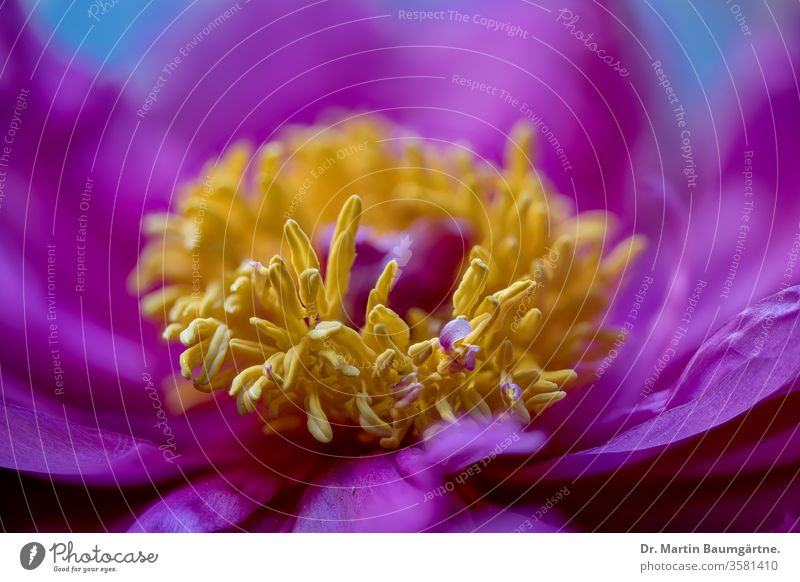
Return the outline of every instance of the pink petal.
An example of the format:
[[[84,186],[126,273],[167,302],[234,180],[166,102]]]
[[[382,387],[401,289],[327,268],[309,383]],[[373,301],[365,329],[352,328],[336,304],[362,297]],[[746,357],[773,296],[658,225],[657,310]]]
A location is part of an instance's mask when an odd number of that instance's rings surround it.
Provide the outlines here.
[[[428,530],[441,524],[460,508],[460,501],[452,492],[446,492],[425,501],[426,490],[417,486],[402,476],[395,461],[396,453],[348,460],[341,463],[307,489],[299,503],[294,531],[299,532],[414,532]]]
[[[135,532],[211,532],[235,527],[258,509],[274,495],[279,487],[279,479],[272,474],[252,466],[228,472],[206,476],[198,483],[186,483],[156,502],[137,518],[130,531]]]
[[[141,484],[176,476],[179,472],[179,459],[168,460],[169,456],[153,442],[118,433],[79,425],[62,418],[45,414],[38,414],[31,410],[2,401],[0,405],[0,466],[17,470],[59,477],[81,483],[100,484]]]
[[[656,417],[617,436],[604,445],[563,457],[535,469],[534,473],[551,477],[602,472],[655,455],[668,446],[705,433],[749,411],[761,402],[777,395],[787,393],[795,389],[800,371],[800,329],[797,324],[800,311],[800,287],[793,287],[755,304],[727,323],[702,345],[685,370],[666,409]]]

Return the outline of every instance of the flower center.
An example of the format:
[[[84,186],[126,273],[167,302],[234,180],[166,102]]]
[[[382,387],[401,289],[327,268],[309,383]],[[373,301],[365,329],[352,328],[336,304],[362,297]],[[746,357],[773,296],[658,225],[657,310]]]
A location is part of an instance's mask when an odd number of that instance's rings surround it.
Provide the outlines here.
[[[164,339],[182,343],[181,374],[199,391],[228,390],[242,414],[257,412],[268,431],[288,431],[304,424],[316,440],[327,443],[348,427],[356,427],[362,440],[392,449],[440,421],[453,422],[465,414],[485,419],[514,414],[526,423],[566,396],[567,388],[578,384],[577,364],[602,359],[617,332],[598,325],[625,266],[644,248],[640,237],[630,237],[605,254],[610,217],[604,212],[573,213],[569,201],[542,183],[528,159],[533,133],[523,125],[513,131],[502,169],[477,159],[465,147],[428,148],[377,117],[364,115],[326,127],[291,128],[281,141],[266,145],[255,158],[243,147],[234,147],[221,162],[208,166],[205,178],[187,189],[174,213],[149,217],[144,227],[150,239],[129,282],[134,290],[158,288],[141,299],[145,314],[165,321]],[[445,286],[445,303],[422,310],[413,296],[401,298],[408,309],[393,311],[393,286],[404,277],[441,278],[441,272],[425,273],[424,263],[436,264],[430,256],[414,257],[413,244],[403,233],[423,220],[432,237],[443,223],[456,219],[467,226],[477,242],[458,263],[456,277]],[[345,299],[363,271],[357,260],[356,237],[366,232],[376,239],[400,235],[407,243],[398,256],[385,258],[367,296],[362,326],[349,325]],[[333,231],[327,250],[312,242],[333,222]],[[409,275],[409,262],[424,262]],[[258,161],[258,172],[250,170],[251,161]],[[356,189],[364,197],[347,196]]]

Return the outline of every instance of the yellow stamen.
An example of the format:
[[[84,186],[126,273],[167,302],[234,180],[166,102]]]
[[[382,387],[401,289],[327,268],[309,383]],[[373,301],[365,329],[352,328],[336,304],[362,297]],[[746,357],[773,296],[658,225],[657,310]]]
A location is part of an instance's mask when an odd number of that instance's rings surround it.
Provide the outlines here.
[[[578,378],[574,369],[586,356],[601,359],[618,336],[612,328],[596,329],[619,279],[644,248],[642,237],[630,237],[603,255],[614,219],[605,212],[574,213],[568,200],[541,183],[530,162],[535,133],[526,125],[515,128],[500,172],[457,147],[437,151],[410,139],[397,149],[391,125],[366,114],[325,128],[292,128],[284,139],[263,147],[254,180],[246,174],[251,152],[238,145],[217,165],[206,168],[204,178],[186,189],[175,212],[149,217],[145,230],[151,238],[128,284],[143,292],[142,309],[150,317],[164,319],[164,339],[182,343],[181,374],[203,392],[226,388],[241,414],[257,412],[265,422],[264,433],[297,430],[303,423],[317,441],[330,443],[343,425],[358,428],[363,441],[394,449],[439,421],[454,422],[466,414],[482,419],[510,414],[527,423],[565,397]],[[401,233],[421,217],[432,225],[455,216],[465,222],[476,239],[454,282],[449,306],[429,313],[414,307],[404,314],[392,307],[392,289],[408,258],[388,261],[368,295],[363,328],[351,328],[344,305],[356,266],[356,235],[362,224],[374,236]],[[313,242],[331,224],[335,224],[324,270]],[[462,319],[459,337],[439,339],[442,327],[453,319]],[[353,187],[365,197],[347,195]]]
[[[469,267],[453,297],[453,314],[456,316],[464,315],[469,317],[483,293],[485,287],[488,270],[487,265],[481,260],[476,258],[472,260]]]

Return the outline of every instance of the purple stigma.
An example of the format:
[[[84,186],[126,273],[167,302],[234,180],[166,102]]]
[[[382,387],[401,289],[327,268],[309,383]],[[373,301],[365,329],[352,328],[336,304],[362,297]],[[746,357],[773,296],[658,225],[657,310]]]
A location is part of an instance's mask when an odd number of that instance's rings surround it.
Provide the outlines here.
[[[408,387],[411,383],[416,383],[417,379],[417,372],[411,372],[398,381],[391,386],[396,390],[400,391],[403,389]]]
[[[468,351],[463,355],[464,367],[469,371],[474,371],[476,366],[476,353],[481,349],[476,346],[469,346]]]
[[[513,401],[518,401],[522,396],[522,390],[519,385],[513,382],[505,381],[501,383],[501,387],[504,393],[510,397]]]
[[[449,321],[442,329],[439,336],[439,344],[442,350],[449,353],[454,347],[456,342],[463,340],[472,330],[468,321],[459,318]]]

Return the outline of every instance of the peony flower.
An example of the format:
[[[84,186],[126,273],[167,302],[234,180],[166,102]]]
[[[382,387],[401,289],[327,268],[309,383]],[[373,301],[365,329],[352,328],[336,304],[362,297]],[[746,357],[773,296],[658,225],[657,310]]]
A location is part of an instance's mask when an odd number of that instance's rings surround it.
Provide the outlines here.
[[[744,123],[720,129],[697,87],[676,74],[681,67],[645,50],[628,11],[592,7],[467,5],[470,19],[421,22],[359,3],[324,3],[302,8],[279,2],[226,11],[212,5],[158,39],[127,80],[116,86],[78,58],[66,60],[30,27],[25,9],[10,3],[2,8],[2,100],[15,132],[4,162],[4,322],[17,341],[2,348],[1,462],[8,494],[0,505],[7,529],[174,531],[351,531],[796,530],[798,503],[787,491],[796,481],[797,308],[793,156],[798,106],[793,42],[775,44],[769,31],[754,35],[764,88],[750,84],[752,49],[732,68],[730,86],[746,89],[747,100],[732,98],[725,82],[710,90],[727,115]],[[663,89],[673,88],[689,117],[689,144]],[[589,33],[624,70],[606,65],[585,39]]]

